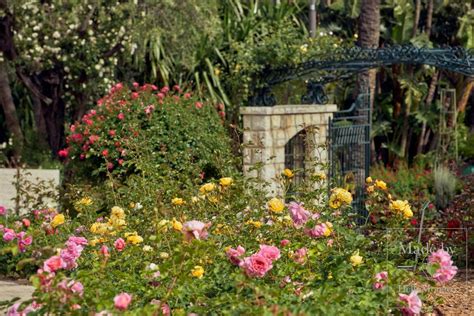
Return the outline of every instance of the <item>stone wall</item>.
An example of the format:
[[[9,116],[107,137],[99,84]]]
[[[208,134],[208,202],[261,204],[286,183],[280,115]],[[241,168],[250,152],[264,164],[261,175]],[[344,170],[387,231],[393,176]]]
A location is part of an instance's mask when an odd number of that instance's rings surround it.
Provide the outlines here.
[[[330,105],[282,105],[271,107],[241,107],[240,112],[243,117],[244,132],[243,139],[243,161],[244,173],[248,176],[259,177],[270,182],[272,191],[279,193],[276,184],[272,179],[285,168],[285,146],[291,138],[304,129],[307,131],[317,131],[307,135],[317,144],[325,144],[327,141],[327,131],[328,121],[332,114],[337,111],[337,105],[332,104]],[[256,164],[262,164],[261,170],[252,170]],[[323,152],[320,158],[327,161],[327,153]]]
[[[16,197],[16,189],[13,183],[15,180],[15,176],[17,173],[17,169],[0,168],[0,205],[1,205],[7,208],[14,209],[15,205],[14,201],[11,199]],[[57,169],[22,169],[21,171],[23,176],[30,181],[34,183],[43,180],[48,181],[53,180],[54,185],[57,186],[60,184],[60,171]],[[53,207],[57,207],[57,201],[48,201],[48,206]],[[32,175],[26,175],[26,173],[30,173]]]

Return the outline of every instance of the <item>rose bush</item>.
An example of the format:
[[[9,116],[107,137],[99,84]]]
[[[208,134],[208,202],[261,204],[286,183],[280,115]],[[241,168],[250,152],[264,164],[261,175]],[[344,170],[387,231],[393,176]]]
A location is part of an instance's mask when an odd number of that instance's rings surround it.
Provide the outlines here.
[[[301,198],[288,202],[288,196],[267,196],[261,181],[234,176],[208,181],[201,185],[175,191],[168,197],[160,195],[147,200],[145,188],[137,188],[142,194],[130,193],[136,200],[130,204],[130,198],[119,194],[113,204],[108,205],[105,213],[96,209],[99,204],[93,197],[82,197],[77,202],[82,206],[80,216],[71,219],[66,213],[62,219],[52,211],[41,211],[49,215],[37,220],[30,215],[31,225],[24,231],[34,239],[24,253],[16,252],[18,256],[33,256],[37,251],[34,241],[40,240],[55,250],[28,264],[36,270],[30,279],[36,288],[32,301],[11,307],[10,313],[35,310],[40,313],[116,314],[124,312],[136,315],[151,314],[178,315],[199,314],[270,314],[291,313],[340,315],[349,314],[403,313],[410,316],[422,310],[430,311],[430,303],[421,292],[399,290],[416,282],[448,282],[457,271],[448,253],[441,251],[419,258],[427,264],[415,272],[397,268],[398,262],[382,254],[399,242],[408,242],[413,238],[408,234],[398,236],[399,240],[379,244],[370,232],[378,232],[370,221],[358,230],[350,205],[350,193],[341,188],[333,190],[334,197],[323,194],[316,200],[309,194],[300,194]],[[371,201],[373,209],[392,212],[387,225],[403,228],[411,222],[404,212],[389,206],[397,199],[388,196],[388,188],[379,180],[377,187],[379,198]],[[2,216],[3,234],[19,219]],[[20,247],[17,243],[2,240],[2,247]],[[292,185],[284,178],[283,186]],[[51,222],[59,223],[54,229]],[[301,187],[311,187],[307,182]]]

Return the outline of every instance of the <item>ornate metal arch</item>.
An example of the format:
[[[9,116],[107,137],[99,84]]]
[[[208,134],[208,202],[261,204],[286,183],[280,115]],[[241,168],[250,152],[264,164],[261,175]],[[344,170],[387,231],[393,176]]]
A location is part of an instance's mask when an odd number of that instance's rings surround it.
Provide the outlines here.
[[[427,65],[463,74],[467,76],[474,76],[474,52],[461,47],[433,48],[422,48],[411,46],[395,46],[373,49],[369,48],[353,47],[349,49],[337,49],[319,59],[314,59],[296,65],[276,68],[267,68],[257,75],[259,86],[249,101],[249,106],[272,106],[276,104],[276,99],[271,92],[271,88],[278,84],[298,79],[306,79],[308,92],[302,99],[302,103],[318,104],[327,102],[323,87],[326,83],[350,77],[357,73],[374,68],[396,64]]]

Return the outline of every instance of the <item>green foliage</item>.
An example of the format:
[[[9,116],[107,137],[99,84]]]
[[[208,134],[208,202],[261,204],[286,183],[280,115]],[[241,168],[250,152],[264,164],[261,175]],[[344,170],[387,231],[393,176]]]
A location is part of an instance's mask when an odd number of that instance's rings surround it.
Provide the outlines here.
[[[161,186],[165,187],[186,188],[203,178],[219,177],[234,170],[235,162],[230,151],[230,143],[218,114],[218,109],[208,103],[203,103],[192,97],[190,93],[183,93],[177,85],[171,93],[166,86],[159,93],[153,85],[137,86],[132,91],[119,84],[112,89],[111,93],[99,101],[97,107],[88,112],[81,120],[70,127],[70,134],[67,139],[69,146],[61,151],[61,155],[68,156],[66,163],[67,182],[73,185],[84,182],[104,186],[104,180],[109,178],[114,184],[106,184],[105,189],[126,185],[120,190],[126,193],[127,187],[132,188],[138,183],[144,186],[148,182],[148,188],[157,189]]]

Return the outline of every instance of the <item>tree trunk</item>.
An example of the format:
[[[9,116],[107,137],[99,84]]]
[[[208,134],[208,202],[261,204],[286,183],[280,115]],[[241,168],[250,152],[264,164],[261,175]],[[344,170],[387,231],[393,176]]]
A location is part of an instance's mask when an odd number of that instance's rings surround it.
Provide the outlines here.
[[[402,104],[403,96],[402,90],[398,79],[400,72],[401,66],[399,65],[394,65],[392,66],[393,86],[393,112],[392,114],[394,119],[398,118],[400,116]]]
[[[421,11],[421,0],[416,0],[415,13],[413,26],[412,33],[412,37],[414,37],[416,36],[419,23]]]
[[[358,21],[359,31],[359,35],[358,46],[366,48],[376,48],[379,46],[380,28],[380,0],[362,0],[361,5],[360,13]],[[368,89],[370,93],[370,107],[373,112],[376,83],[376,69],[371,69],[371,70],[361,73],[358,79],[358,89],[359,93],[365,93]]]
[[[425,102],[424,108],[427,109],[430,107],[433,101],[435,94],[437,83],[439,79],[439,71],[436,71],[433,76],[431,80],[427,96]],[[418,141],[416,155],[420,154],[423,152],[423,148],[425,140],[425,136],[427,129],[427,122],[423,121],[421,130]]]
[[[0,62],[0,102],[2,106],[8,131],[10,132],[13,139],[14,149],[14,154],[16,162],[18,162],[22,150],[24,139],[21,128],[18,118],[15,105],[12,96],[9,81],[6,63],[4,62]]]
[[[45,149],[49,147],[48,144],[48,135],[46,127],[46,124],[43,113],[42,108],[41,100],[37,97],[34,95],[32,95],[33,105],[33,109],[35,121],[35,125],[37,136],[37,137],[40,147]]]
[[[428,38],[430,38],[432,26],[432,21],[434,5],[434,0],[430,0],[428,1],[427,10],[426,25],[425,32],[428,36]]]
[[[469,98],[474,87],[474,79],[470,77],[467,77],[463,82],[463,88],[462,88],[460,96],[457,103],[457,109],[458,113],[461,113],[465,111]]]

